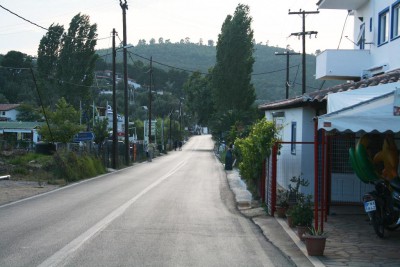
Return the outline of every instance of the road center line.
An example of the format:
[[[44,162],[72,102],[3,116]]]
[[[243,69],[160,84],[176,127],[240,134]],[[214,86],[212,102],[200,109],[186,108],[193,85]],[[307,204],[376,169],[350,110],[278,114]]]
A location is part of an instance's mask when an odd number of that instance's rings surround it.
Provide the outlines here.
[[[147,193],[175,173],[187,163],[187,160],[184,160],[166,174],[148,186],[138,194],[115,210],[108,215],[85,232],[76,238],[64,247],[55,253],[38,266],[40,267],[57,266],[64,266],[67,262],[68,258],[76,251],[87,241],[89,240],[104,229],[111,223],[125,212],[130,206]]]

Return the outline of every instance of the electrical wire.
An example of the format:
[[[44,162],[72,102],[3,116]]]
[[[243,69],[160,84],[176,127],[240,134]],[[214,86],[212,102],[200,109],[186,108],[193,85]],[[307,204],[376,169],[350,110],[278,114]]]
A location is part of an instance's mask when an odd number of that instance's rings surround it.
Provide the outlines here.
[[[347,15],[345,19],[341,34],[341,35],[337,49],[339,49],[343,36],[345,27],[346,26],[348,17],[349,17],[350,11],[347,13]]]
[[[32,20],[27,19],[12,11],[0,4],[0,8],[1,8],[5,10],[15,16],[33,25],[46,31],[51,31],[50,29],[42,26],[36,23],[31,21]],[[96,38],[87,38],[73,37],[68,35],[64,35],[64,36],[72,39],[91,40],[95,40],[97,41],[111,38],[112,37]]]
[[[48,77],[48,79],[53,80],[59,83],[64,84],[75,85],[73,86],[89,88],[93,87],[93,85],[91,86],[79,84],[74,83],[50,77]],[[18,68],[14,67],[0,66],[0,69],[15,70],[19,70],[21,71],[26,70],[30,70],[34,68],[22,68],[24,67]],[[98,88],[110,88],[113,86],[111,85],[106,86],[101,86],[97,85]]]

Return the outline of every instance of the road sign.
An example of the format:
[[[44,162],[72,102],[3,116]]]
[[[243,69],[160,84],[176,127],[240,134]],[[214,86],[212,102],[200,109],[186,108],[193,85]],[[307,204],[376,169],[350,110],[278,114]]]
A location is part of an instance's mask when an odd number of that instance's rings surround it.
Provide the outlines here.
[[[93,132],[81,132],[77,134],[74,137],[73,141],[76,142],[87,141],[91,141],[93,140],[95,136]]]
[[[151,123],[151,135],[154,136],[156,135],[156,124],[157,120],[152,120]],[[148,136],[148,129],[149,121],[147,120],[145,121],[144,122],[144,136]]]

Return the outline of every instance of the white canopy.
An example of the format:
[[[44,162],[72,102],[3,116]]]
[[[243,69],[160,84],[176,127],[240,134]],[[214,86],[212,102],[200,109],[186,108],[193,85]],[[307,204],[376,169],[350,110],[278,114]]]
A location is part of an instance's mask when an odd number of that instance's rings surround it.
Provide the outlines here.
[[[364,131],[365,132],[385,132],[390,131],[395,132],[400,132],[400,116],[394,116],[393,111],[395,91],[396,87],[392,85],[392,90],[390,91],[371,98],[365,101],[359,102],[357,103],[318,117],[318,129],[325,129],[326,131],[337,130],[341,132],[349,131],[354,132]],[[344,91],[341,96],[337,98],[337,101],[348,100]],[[372,88],[365,88],[351,91],[355,93],[362,94],[362,90],[370,89]]]
[[[376,97],[393,91],[397,88],[400,88],[400,81],[395,83],[391,83],[374,86],[341,92],[337,93],[329,94],[327,100],[327,113],[331,113],[342,109],[371,99]]]

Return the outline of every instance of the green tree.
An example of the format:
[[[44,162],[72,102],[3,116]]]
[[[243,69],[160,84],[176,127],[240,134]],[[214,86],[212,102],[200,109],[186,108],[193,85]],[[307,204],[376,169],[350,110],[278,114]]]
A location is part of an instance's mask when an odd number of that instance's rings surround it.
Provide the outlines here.
[[[72,18],[69,27],[68,32],[63,34],[61,45],[62,47],[59,56],[57,67],[57,77],[60,81],[61,85],[61,92],[63,97],[77,109],[80,105],[81,100],[85,105],[85,107],[90,108],[90,86],[92,85],[94,77],[94,69],[97,56],[95,53],[95,47],[97,43],[97,24],[90,24],[89,17],[90,16],[78,14]]]
[[[17,109],[18,113],[16,119],[19,121],[29,122],[42,121],[42,117],[41,113],[38,109],[37,107],[31,106],[33,105],[22,103]]]
[[[210,76],[203,77],[198,71],[192,74],[184,85],[185,94],[187,99],[186,104],[189,110],[194,117],[197,123],[201,125],[207,125],[212,114],[214,110],[214,103],[211,94]]]
[[[233,17],[228,15],[223,24],[218,38],[216,58],[216,64],[213,70],[213,93],[215,100],[217,111],[238,110],[247,111],[255,101],[255,91],[251,79],[253,68],[254,59],[253,54],[254,47],[253,40],[253,31],[251,27],[252,18],[249,15],[249,8],[247,5],[239,4],[236,9]]]
[[[235,153],[239,162],[239,170],[241,175],[248,183],[253,188],[262,173],[262,166],[263,160],[271,154],[272,146],[278,138],[277,134],[278,130],[273,122],[268,121],[264,118],[259,121],[252,126],[249,136],[245,138],[237,138],[235,141]]]
[[[49,121],[50,128],[46,125],[41,127],[39,131],[44,140],[51,142],[59,142],[66,143],[71,142],[75,134],[85,129],[79,123],[80,113],[72,105],[68,104],[64,98],[61,98],[56,105],[56,110],[53,112],[49,110],[46,111],[47,117]]]
[[[38,78],[40,91],[44,105],[50,105],[56,102],[60,97],[59,84],[56,80],[56,74],[59,58],[61,48],[61,38],[64,31],[64,27],[59,25],[52,24],[49,28],[49,31],[42,38],[39,45],[38,52],[37,66],[38,74]]]
[[[95,119],[93,130],[93,132],[95,136],[94,142],[99,145],[101,145],[109,135],[108,130],[108,118],[103,118],[105,119]]]
[[[0,79],[0,86],[1,92],[10,103],[18,103],[29,98],[30,100],[34,99],[34,93],[32,85],[30,71],[23,68],[28,68],[32,67],[32,57],[18,51],[9,51],[3,58],[0,65],[8,68],[1,69],[2,76]]]

